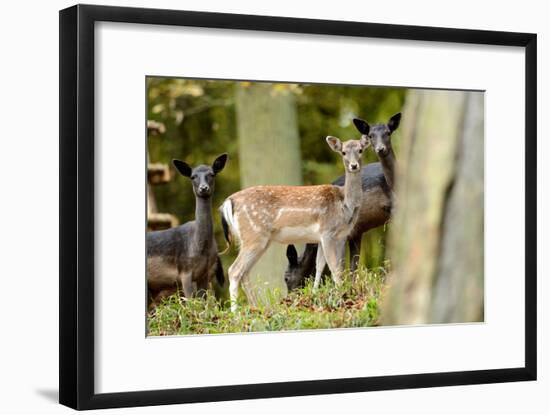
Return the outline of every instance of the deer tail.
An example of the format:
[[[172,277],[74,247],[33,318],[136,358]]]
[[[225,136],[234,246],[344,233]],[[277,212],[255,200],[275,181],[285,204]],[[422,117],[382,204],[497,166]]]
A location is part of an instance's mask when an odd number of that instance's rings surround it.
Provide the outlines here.
[[[233,210],[233,205],[231,199],[226,199],[220,208],[222,226],[226,243],[226,248],[219,255],[223,255],[228,252],[233,241],[233,236],[239,236],[237,224],[234,219]]]

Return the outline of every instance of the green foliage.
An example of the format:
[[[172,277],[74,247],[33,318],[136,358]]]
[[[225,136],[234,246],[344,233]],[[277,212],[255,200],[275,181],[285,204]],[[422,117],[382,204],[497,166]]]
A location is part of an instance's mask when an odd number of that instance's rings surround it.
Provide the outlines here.
[[[212,163],[216,156],[224,152],[230,153],[230,161],[216,182],[213,204],[216,208],[230,194],[240,189],[239,177],[237,141],[235,135],[235,119],[233,103],[233,82],[148,77],[147,82],[147,119],[163,122],[166,127],[166,133],[148,140],[149,159],[153,162],[169,163],[175,158],[184,160],[193,166]],[[174,172],[176,178],[169,183],[153,187],[159,211],[177,215],[181,224],[194,219],[194,198],[190,181]],[[221,230],[216,227],[218,240],[221,240]],[[214,220],[219,224],[219,218],[216,210]]]
[[[302,86],[302,92],[298,97],[298,104],[299,124],[303,159],[325,163],[333,167],[331,181],[343,174],[342,167],[339,163],[335,163],[334,155],[325,143],[324,138],[328,135],[336,136],[346,140],[360,137],[352,122],[353,117],[364,118],[370,123],[386,122],[393,114],[400,111],[404,102],[406,89],[396,88],[368,87],[339,85],[310,84]],[[364,158],[365,163],[377,161],[376,156],[370,151]],[[320,184],[315,176],[310,176],[311,182],[305,184]]]
[[[311,279],[304,288],[291,292],[285,299],[278,299],[277,294],[273,295],[274,300],[261,307],[252,307],[241,297],[237,313],[231,312],[227,301],[218,301],[211,293],[204,299],[198,298],[186,299],[176,294],[165,299],[149,316],[148,321],[149,336],[246,332],[342,328],[376,326],[379,316],[379,305],[383,291],[383,284],[387,272],[387,268],[381,267],[372,270],[360,269],[354,283],[348,275],[341,287],[335,287],[331,280],[327,280],[314,292]]]

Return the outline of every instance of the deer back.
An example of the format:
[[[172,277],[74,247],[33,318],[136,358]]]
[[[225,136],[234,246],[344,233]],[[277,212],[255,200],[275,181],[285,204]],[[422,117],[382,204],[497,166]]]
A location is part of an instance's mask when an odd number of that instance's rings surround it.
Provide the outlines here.
[[[230,197],[233,207],[233,213],[238,225],[240,239],[246,239],[258,235],[268,237],[284,243],[290,239],[296,242],[318,242],[322,233],[332,231],[340,226],[339,221],[344,205],[344,195],[341,187],[332,185],[320,185],[316,186],[257,186],[245,189],[236,193]]]

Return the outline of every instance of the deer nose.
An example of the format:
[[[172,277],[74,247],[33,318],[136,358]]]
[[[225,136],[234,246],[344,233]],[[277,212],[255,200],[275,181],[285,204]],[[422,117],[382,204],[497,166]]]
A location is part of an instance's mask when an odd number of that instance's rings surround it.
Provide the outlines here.
[[[357,170],[359,167],[360,166],[356,163],[351,163],[350,165],[350,169],[353,171]]]
[[[386,153],[386,148],[384,147],[377,147],[376,149],[376,153],[379,155],[385,155]]]
[[[201,184],[198,189],[200,193],[203,193],[208,191],[209,189],[208,185],[202,184]]]

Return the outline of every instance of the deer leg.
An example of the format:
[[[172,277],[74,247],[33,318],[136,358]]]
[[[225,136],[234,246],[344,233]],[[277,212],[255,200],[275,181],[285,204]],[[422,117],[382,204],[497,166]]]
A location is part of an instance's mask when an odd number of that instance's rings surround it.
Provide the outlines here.
[[[171,288],[161,289],[155,292],[153,292],[149,291],[149,311],[156,307],[161,303],[162,299],[163,299],[172,295],[177,291],[175,287]]]
[[[189,299],[193,297],[194,291],[192,276],[191,272],[185,272],[183,271],[179,273],[178,277],[179,281],[181,284],[185,298]]]
[[[208,281],[205,279],[203,280],[197,284],[197,289],[196,296],[202,299],[205,299],[207,295],[208,287]]]
[[[159,291],[152,291],[150,288],[148,291],[148,311],[151,311],[157,307],[159,301],[159,297],[160,297]]]
[[[350,255],[350,270],[353,276],[357,271],[360,258],[361,245],[362,239],[362,235],[356,235],[349,239]]]
[[[155,292],[150,289],[148,289],[147,298],[148,311],[150,311],[157,306],[156,300],[157,296],[157,292]]]
[[[231,303],[231,309],[234,313],[237,309],[237,302],[239,290],[239,286],[243,279],[246,280],[248,273],[256,263],[267,248],[269,240],[267,239],[250,246],[248,245],[242,244],[238,256],[228,270],[230,299]]]
[[[318,244],[316,259],[316,271],[315,275],[314,286],[313,285],[314,290],[317,290],[320,284],[322,275],[326,264],[326,262],[323,250],[322,244]]]
[[[343,252],[345,252],[345,239],[339,240],[335,240],[331,238],[324,238],[320,241],[323,248],[324,256],[331,272],[333,280],[337,286],[341,285],[342,281],[343,265],[344,263]]]

